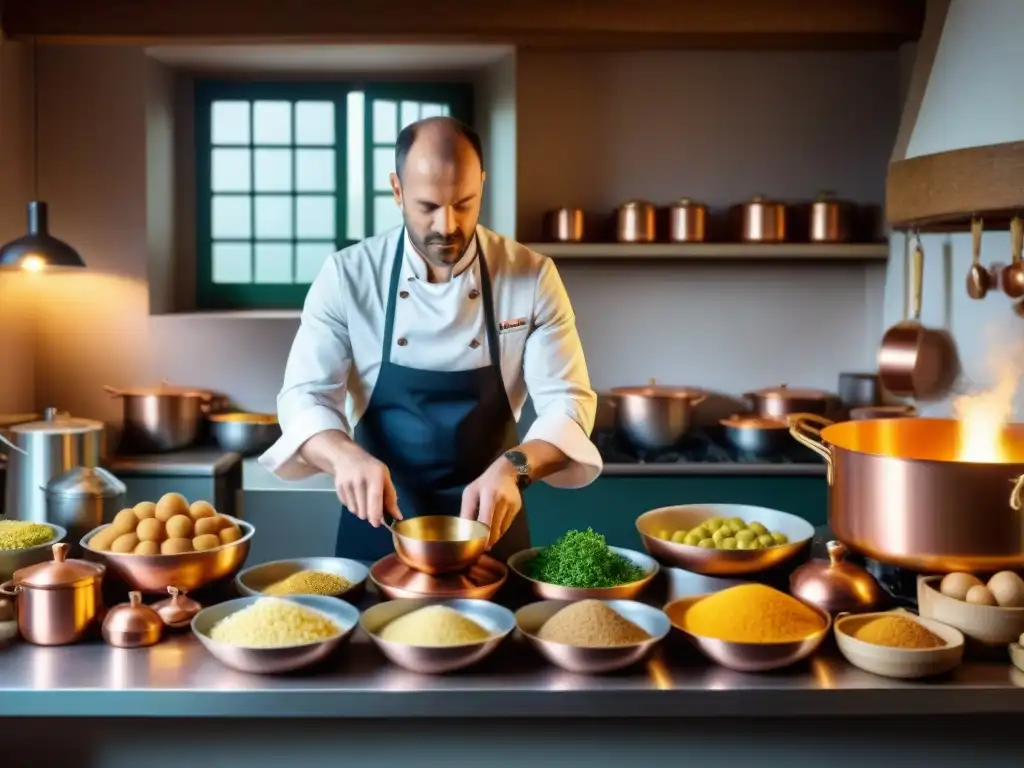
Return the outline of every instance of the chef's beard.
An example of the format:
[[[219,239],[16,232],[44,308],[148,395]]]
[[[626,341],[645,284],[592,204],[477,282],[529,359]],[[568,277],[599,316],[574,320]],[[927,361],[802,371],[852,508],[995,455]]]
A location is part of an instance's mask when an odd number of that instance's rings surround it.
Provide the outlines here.
[[[459,230],[448,236],[443,236],[432,233],[422,238],[409,229],[410,239],[421,256],[434,266],[443,267],[449,267],[457,263],[465,253],[469,245],[469,239]],[[454,247],[448,248],[438,248],[438,246],[450,245]]]

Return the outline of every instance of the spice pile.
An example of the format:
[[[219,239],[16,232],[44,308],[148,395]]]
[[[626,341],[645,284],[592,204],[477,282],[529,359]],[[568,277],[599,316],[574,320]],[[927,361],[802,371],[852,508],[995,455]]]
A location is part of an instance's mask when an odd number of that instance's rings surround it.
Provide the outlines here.
[[[391,642],[422,647],[445,647],[480,643],[491,637],[491,633],[470,618],[447,606],[437,605],[418,609],[393,620],[383,627],[379,634],[380,639]]]
[[[569,530],[552,545],[543,549],[527,566],[527,575],[535,580],[555,585],[577,588],[604,588],[617,586],[637,581],[646,576],[643,569],[608,548],[605,537],[589,528],[585,531]]]
[[[945,646],[946,642],[918,622],[903,616],[890,615],[878,617],[859,626],[851,633],[854,638],[874,645],[911,650],[931,649]]]
[[[543,640],[581,647],[610,647],[636,644],[650,639],[650,635],[642,629],[599,600],[583,600],[562,608],[545,622],[537,633],[537,637]]]
[[[270,648],[295,646],[324,641],[341,634],[342,630],[332,619],[320,612],[287,600],[276,598],[261,598],[249,606],[222,619],[210,630],[210,636],[214,641],[247,648]]]
[[[21,550],[51,542],[55,535],[54,529],[48,525],[39,523],[15,520],[0,520],[0,550]]]
[[[262,590],[262,594],[269,596],[282,596],[308,594],[315,595],[331,596],[339,594],[349,589],[352,585],[348,580],[341,576],[327,572],[310,570],[297,572],[281,580],[274,583]]]
[[[753,583],[731,587],[703,598],[689,607],[683,618],[683,628],[694,635],[731,642],[764,644],[795,642],[803,640],[825,628],[826,624],[819,614],[795,598],[764,585]]]

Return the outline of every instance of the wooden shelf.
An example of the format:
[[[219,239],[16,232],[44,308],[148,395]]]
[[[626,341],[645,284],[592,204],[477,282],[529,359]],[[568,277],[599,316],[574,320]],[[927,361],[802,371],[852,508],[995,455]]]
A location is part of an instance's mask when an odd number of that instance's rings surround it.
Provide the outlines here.
[[[722,260],[766,260],[820,262],[824,261],[883,262],[889,258],[889,243],[825,244],[794,243],[790,244],[705,243],[672,244],[570,243],[534,243],[527,246],[533,250],[559,260]]]

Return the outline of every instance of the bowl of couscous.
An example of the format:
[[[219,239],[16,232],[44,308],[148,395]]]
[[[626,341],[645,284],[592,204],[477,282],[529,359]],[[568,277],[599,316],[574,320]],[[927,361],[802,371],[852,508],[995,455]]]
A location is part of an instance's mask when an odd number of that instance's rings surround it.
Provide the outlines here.
[[[48,523],[37,523],[16,520],[0,519],[0,583],[11,579],[14,572],[22,568],[52,559],[52,545],[63,541],[68,533],[64,528]]]
[[[364,592],[369,570],[365,565],[351,559],[331,557],[312,557],[267,562],[244,569],[235,578],[236,589],[242,596],[261,596],[320,595],[338,597],[357,602]]]

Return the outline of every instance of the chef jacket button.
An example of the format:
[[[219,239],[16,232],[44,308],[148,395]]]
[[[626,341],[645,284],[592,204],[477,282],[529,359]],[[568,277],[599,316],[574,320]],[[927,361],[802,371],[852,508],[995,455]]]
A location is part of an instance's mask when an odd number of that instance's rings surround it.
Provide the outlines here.
[[[480,293],[477,289],[472,289],[469,293],[468,295],[470,299],[475,299],[479,297]]]
[[[407,339],[403,338],[399,338],[396,343],[400,346],[406,346],[408,343]]]
[[[480,346],[480,342],[476,339],[473,339],[470,343],[470,347],[474,349],[478,348]]]
[[[399,296],[404,299],[409,297],[409,292],[405,290],[403,290],[399,292]]]

